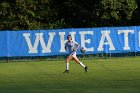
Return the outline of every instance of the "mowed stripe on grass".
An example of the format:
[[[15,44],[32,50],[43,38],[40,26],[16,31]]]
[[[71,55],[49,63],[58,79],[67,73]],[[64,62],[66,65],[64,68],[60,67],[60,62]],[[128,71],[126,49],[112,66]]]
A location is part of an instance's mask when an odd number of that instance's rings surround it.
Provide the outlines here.
[[[130,93],[139,93],[140,91],[140,59],[139,57],[137,58],[120,58],[102,59],[82,60],[81,61],[89,67],[88,73],[86,74],[81,66],[80,66],[74,62],[70,62],[70,72],[69,74],[65,74],[61,73],[65,70],[65,65],[64,61],[56,61],[28,62],[20,62],[4,63],[0,63],[0,93],[57,93],[79,93]]]

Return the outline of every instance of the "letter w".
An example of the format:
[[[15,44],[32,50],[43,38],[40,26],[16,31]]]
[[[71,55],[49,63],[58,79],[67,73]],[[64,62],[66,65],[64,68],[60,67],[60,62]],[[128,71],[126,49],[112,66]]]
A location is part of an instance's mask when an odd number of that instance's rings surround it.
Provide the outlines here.
[[[31,43],[30,34],[31,33],[24,33],[23,36],[24,36],[28,46],[29,50],[28,52],[31,53],[38,53],[38,50],[37,50],[39,43],[39,41],[42,47],[43,48],[42,53],[47,53],[51,52],[51,48],[50,50],[51,46],[52,43],[53,39],[53,38],[55,34],[55,32],[49,33],[50,37],[49,36],[47,47],[46,45],[43,38],[43,33],[36,33],[36,38],[34,44]]]

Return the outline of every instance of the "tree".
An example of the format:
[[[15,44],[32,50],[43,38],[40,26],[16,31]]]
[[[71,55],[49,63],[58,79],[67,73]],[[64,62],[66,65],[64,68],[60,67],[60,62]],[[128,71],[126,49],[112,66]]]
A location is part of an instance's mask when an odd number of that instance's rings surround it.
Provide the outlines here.
[[[132,22],[134,22],[131,24],[136,25],[140,25],[140,1],[138,0],[136,0],[138,7],[133,14]]]
[[[101,0],[100,3],[99,16],[101,20],[100,19],[100,24],[102,24],[104,26],[116,26],[120,25],[118,26],[128,25],[132,25],[131,22],[132,16],[133,18],[133,13],[136,9],[137,8],[137,4],[136,4],[135,0]]]
[[[100,0],[87,0],[89,1],[83,0],[78,1],[80,0],[53,0],[53,7],[54,5],[56,9],[57,7],[58,16],[60,19],[63,18],[64,18],[64,19],[68,25],[70,25],[72,27],[87,27],[96,26],[96,21],[97,23],[98,19],[96,15],[97,8],[96,8],[99,1]],[[90,24],[92,23],[95,22],[95,24],[94,25]]]
[[[88,0],[40,0],[1,0],[0,3],[0,18],[1,16],[0,23],[0,30],[14,30],[35,29],[40,29],[61,28],[65,28],[69,27],[73,28],[74,27],[79,28],[88,27],[92,27],[113,26],[121,26],[134,25],[139,25],[140,7],[139,9],[140,5],[139,0]]]
[[[1,16],[0,23],[0,29],[3,30],[8,30],[6,29],[12,30],[16,30],[33,29],[45,29],[54,28],[58,28],[62,26],[65,26],[65,23],[63,19],[58,20],[57,15],[57,13],[54,8],[51,7],[51,0],[19,0],[13,0],[13,2],[12,2],[9,0],[3,0],[2,2],[1,0],[0,7],[1,10],[0,15]]]

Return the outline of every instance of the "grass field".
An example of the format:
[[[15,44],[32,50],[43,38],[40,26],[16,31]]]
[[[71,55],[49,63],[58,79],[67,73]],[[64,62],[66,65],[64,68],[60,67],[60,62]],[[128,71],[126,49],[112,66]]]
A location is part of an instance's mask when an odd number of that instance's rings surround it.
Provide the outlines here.
[[[72,61],[70,64],[70,72],[69,74],[65,74],[61,73],[65,70],[65,63],[62,61],[50,61],[44,62],[46,61],[38,62],[18,62],[4,63],[0,63],[0,93],[140,93],[140,58],[113,58],[109,59],[98,59],[86,60],[82,60],[89,68],[87,75],[84,71],[79,65]]]

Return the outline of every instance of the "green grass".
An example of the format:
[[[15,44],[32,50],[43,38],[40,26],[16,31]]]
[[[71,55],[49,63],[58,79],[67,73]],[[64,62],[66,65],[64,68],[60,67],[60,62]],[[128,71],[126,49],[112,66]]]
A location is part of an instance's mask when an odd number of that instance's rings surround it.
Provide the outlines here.
[[[65,63],[62,61],[50,61],[44,62],[46,61],[38,62],[20,62],[4,63],[0,63],[0,93],[140,93],[140,58],[113,58],[109,59],[100,59],[84,60],[80,60],[89,67],[89,70],[87,74],[84,72],[83,68],[74,62],[72,61],[70,64],[70,72],[69,74],[65,74],[61,73],[65,70]]]

